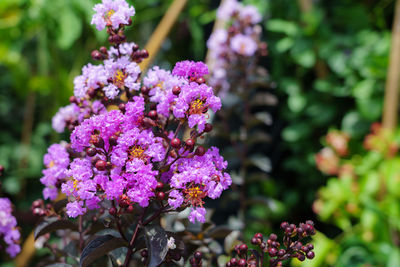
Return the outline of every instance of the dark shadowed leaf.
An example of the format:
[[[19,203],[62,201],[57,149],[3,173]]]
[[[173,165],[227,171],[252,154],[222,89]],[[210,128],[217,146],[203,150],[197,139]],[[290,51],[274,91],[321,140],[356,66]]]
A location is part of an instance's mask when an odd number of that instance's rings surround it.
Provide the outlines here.
[[[70,229],[76,231],[78,230],[78,226],[71,221],[62,219],[60,219],[57,217],[50,217],[52,218],[47,218],[36,227],[34,231],[34,236],[36,240],[39,236],[58,230],[65,229]]]
[[[99,236],[92,240],[88,244],[84,249],[81,256],[80,262],[80,266],[83,267],[89,266],[93,261],[105,255],[109,252],[113,250],[127,245],[127,242],[121,238],[117,238],[112,235],[105,235],[103,236]]]
[[[65,198],[64,199],[57,201],[53,204],[53,207],[56,212],[57,213],[58,213],[65,207],[68,202],[68,200],[69,199]]]
[[[215,239],[224,238],[232,232],[232,230],[230,227],[226,226],[216,226],[218,227],[214,227],[207,232],[207,235]]]
[[[251,163],[260,169],[265,172],[270,172],[271,170],[271,163],[269,158],[261,154],[257,154],[250,157],[249,160]]]
[[[53,264],[47,265],[44,267],[73,267],[72,265],[64,263],[55,263]]]
[[[125,247],[121,247],[114,250],[109,253],[110,258],[113,264],[113,266],[122,266],[124,262],[128,250],[129,249]]]
[[[165,231],[162,227],[158,226],[147,226],[149,227],[145,227],[145,233],[146,243],[149,253],[149,267],[157,267],[164,259],[168,251],[167,243],[168,241],[167,239],[168,237]]]

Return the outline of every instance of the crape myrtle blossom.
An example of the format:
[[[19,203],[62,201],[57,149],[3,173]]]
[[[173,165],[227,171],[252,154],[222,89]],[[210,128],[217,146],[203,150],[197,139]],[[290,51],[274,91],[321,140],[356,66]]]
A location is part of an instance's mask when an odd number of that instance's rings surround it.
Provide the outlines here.
[[[106,110],[105,106],[98,100],[92,102],[86,101],[88,100],[83,100],[83,101],[72,103],[64,107],[61,107],[56,114],[52,117],[52,126],[55,131],[61,133],[67,128],[73,129],[74,127],[93,114],[100,114],[105,112]]]
[[[93,17],[91,23],[96,25],[97,30],[101,31],[107,26],[113,27],[111,28],[115,29],[119,29],[120,24],[128,25],[130,17],[135,16],[135,9],[131,6],[124,0],[103,0],[101,4],[96,4],[93,9],[97,12]]]
[[[221,108],[221,103],[220,98],[216,97],[213,92],[212,88],[204,84],[200,84],[193,82],[190,83],[182,87],[182,91],[177,99],[174,107],[173,108],[173,114],[178,118],[188,118],[188,123],[190,128],[197,126],[200,133],[203,132],[206,121],[208,108],[215,112]]]
[[[80,114],[80,109],[78,105],[74,103],[70,103],[72,104],[66,106],[59,109],[57,113],[53,116],[52,121],[52,126],[55,131],[59,133],[62,133],[66,127],[68,122],[73,122],[77,121]]]
[[[115,60],[113,59],[105,60],[104,63],[109,83],[103,88],[104,93],[108,98],[113,99],[120,93],[120,89],[123,89],[123,87],[127,87],[130,92],[140,90],[140,83],[137,83],[137,80],[141,71],[137,63],[130,61],[128,56],[124,56]]]
[[[230,46],[233,51],[240,55],[249,57],[250,56],[254,55],[258,48],[258,46],[256,42],[252,37],[246,35],[240,34],[238,34],[233,37],[232,37]]]
[[[108,56],[116,58],[122,55],[123,56],[131,56],[133,52],[135,46],[138,46],[133,42],[122,43],[118,48],[111,46],[108,51]]]
[[[90,63],[82,68],[82,75],[75,77],[74,82],[74,95],[78,98],[84,98],[90,88],[95,89],[100,88],[103,84],[107,82],[106,70],[103,65],[92,65]]]
[[[171,187],[175,189],[170,193],[168,202],[170,206],[176,209],[184,203],[192,207],[189,219],[192,223],[196,220],[204,223],[206,211],[203,206],[203,198],[208,197],[214,199],[219,198],[223,190],[225,190],[232,184],[231,176],[223,171],[227,166],[227,162],[221,157],[217,148],[212,147],[202,156],[195,156],[192,158],[181,159],[177,161],[171,167],[173,173],[169,180]]]
[[[47,154],[44,155],[44,163],[46,167],[42,172],[44,176],[40,180],[45,187],[43,190],[44,199],[48,199],[53,200],[57,198],[58,192],[57,184],[63,181],[67,176],[67,169],[70,162],[69,155],[64,145],[60,144],[52,144],[48,149]]]
[[[20,234],[19,230],[17,228],[17,223],[16,219],[12,214],[12,206],[11,201],[7,198],[0,198],[0,236],[2,236],[5,244],[7,246],[6,251],[11,257],[15,257],[19,253],[21,249],[19,244]]]
[[[103,0],[101,4],[96,5],[92,22],[100,29],[106,28],[112,48],[101,47],[92,52],[92,59],[102,62],[97,65],[89,64],[83,67],[81,75],[74,79],[74,96],[70,98],[70,105],[61,109],[53,119],[53,127],[60,132],[67,128],[70,132],[70,143],[65,145],[55,144],[50,147],[44,159],[46,168],[43,172],[44,198],[54,200],[60,191],[66,195],[68,200],[64,211],[70,218],[84,215],[91,211],[113,205],[109,210],[110,215],[117,216],[135,207],[144,212],[159,206],[159,214],[188,207],[192,208],[188,219],[192,222],[204,222],[206,213],[204,202],[205,198],[217,199],[231,184],[231,178],[225,171],[227,164],[214,146],[208,150],[196,141],[212,130],[212,125],[207,122],[209,110],[215,112],[221,108],[221,99],[214,95],[213,88],[207,85],[204,76],[210,73],[205,63],[186,60],[177,63],[172,71],[154,67],[143,78],[138,63],[148,56],[148,52],[140,49],[135,43],[126,43],[123,33],[124,25],[130,24],[134,9],[122,0]],[[184,127],[191,128],[191,137],[181,141]],[[221,43],[226,41],[227,35],[219,38]]]
[[[180,76],[172,75],[170,71],[162,69],[156,66],[149,70],[146,76],[143,80],[143,85],[150,89],[149,94],[151,102],[157,103],[157,112],[165,116],[165,117],[169,117],[171,107],[175,101],[177,97],[173,92],[173,89],[175,86],[180,87],[188,83],[186,79]]]
[[[209,71],[207,65],[206,65],[202,62],[196,62],[187,60],[185,61],[177,62],[172,72],[172,74],[178,76],[186,78],[198,78],[203,76],[209,74]]]
[[[211,66],[212,74],[209,80],[210,85],[214,87],[222,96],[229,90],[230,86],[229,82],[231,73],[230,69],[235,69],[235,64],[247,65],[257,54],[266,55],[266,44],[260,42],[261,28],[257,24],[261,22],[262,17],[256,7],[251,5],[244,5],[236,0],[227,0],[219,8],[217,12],[217,17],[225,23],[224,27],[218,29],[214,31],[207,42],[212,64]]]

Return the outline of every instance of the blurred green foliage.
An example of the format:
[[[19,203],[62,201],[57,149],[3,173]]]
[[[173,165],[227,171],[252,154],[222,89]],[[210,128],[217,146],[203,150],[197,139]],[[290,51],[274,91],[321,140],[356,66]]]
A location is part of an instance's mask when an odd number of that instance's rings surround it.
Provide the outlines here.
[[[304,13],[300,11],[297,1],[270,1],[266,13],[269,18],[265,22],[270,51],[270,70],[272,78],[277,84],[277,92],[281,100],[279,119],[284,119],[283,123],[280,164],[275,168],[273,175],[278,179],[282,179],[287,186],[283,195],[289,205],[300,215],[307,212],[315,195],[315,190],[326,182],[315,168],[314,155],[320,148],[319,140],[331,126],[347,131],[353,139],[360,141],[372,122],[379,120],[382,112],[384,86],[388,62],[393,1],[314,1],[312,12]],[[299,201],[303,206],[298,207]]]
[[[400,265],[400,252],[399,248],[400,218],[400,158],[397,151],[400,143],[400,131],[393,133],[378,127],[365,138],[364,144],[365,148],[361,153],[354,153],[340,159],[339,167],[346,171],[341,171],[337,177],[329,178],[327,185],[318,190],[318,197],[313,205],[314,210],[322,221],[331,223],[340,229],[340,233],[332,240],[328,240],[322,233],[316,237],[316,247],[320,249],[318,242],[323,247],[329,247],[329,251],[320,254],[316,250],[316,259],[309,266],[367,266],[383,266],[394,267]]]

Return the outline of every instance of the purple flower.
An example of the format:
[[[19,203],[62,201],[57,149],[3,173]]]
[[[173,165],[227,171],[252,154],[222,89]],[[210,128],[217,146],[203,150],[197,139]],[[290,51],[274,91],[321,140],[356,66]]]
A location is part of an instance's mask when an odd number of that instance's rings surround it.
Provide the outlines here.
[[[181,193],[178,190],[174,190],[170,192],[168,201],[169,205],[175,209],[178,209],[182,204],[184,200],[184,198]]]
[[[221,108],[221,103],[220,99],[213,94],[213,89],[205,84],[198,84],[194,82],[183,86],[175,105],[173,108],[173,114],[178,118],[182,118],[187,117],[189,125],[192,128],[197,125],[199,132],[203,132],[206,121],[207,116],[205,113],[210,109],[215,112]]]
[[[44,163],[47,167],[42,172],[44,176],[40,180],[45,187],[43,191],[44,198],[53,200],[57,197],[58,191],[57,186],[56,188],[58,182],[64,180],[67,176],[67,169],[70,161],[69,159],[69,155],[64,146],[60,144],[52,144],[48,149],[48,153],[44,157]]]
[[[97,30],[101,31],[107,26],[112,26],[113,29],[118,29],[120,24],[124,24],[125,25],[129,24],[129,18],[135,15],[135,9],[128,4],[125,0],[102,0],[102,4],[96,4],[93,8],[96,12],[93,17],[91,23],[96,25]]]
[[[128,130],[134,127],[138,127],[140,124],[140,122],[144,115],[145,107],[145,103],[143,97],[138,96],[134,96],[132,100],[134,100],[127,103],[125,109],[126,110],[124,115],[125,115],[124,129]]]
[[[106,85],[103,89],[107,98],[114,99],[125,86],[131,91],[136,91],[140,89],[140,83],[136,82],[141,72],[140,67],[136,63],[129,60],[129,57],[125,56],[115,60],[111,59],[104,61],[105,67],[107,74],[108,80],[111,80],[112,82]]]
[[[89,88],[96,89],[100,87],[103,84],[107,82],[107,78],[106,71],[103,65],[92,65],[90,63],[82,68],[82,75],[75,77],[74,82],[74,95],[78,98],[84,98],[89,89]]]
[[[207,65],[206,65],[202,62],[196,62],[187,60],[185,61],[177,62],[172,72],[173,75],[175,75],[186,78],[198,78],[203,76],[209,74],[209,71]]]
[[[125,43],[120,44],[118,48],[116,48],[112,46],[109,48],[108,55],[113,58],[116,58],[120,56],[131,56],[133,52],[133,47],[137,45],[133,42],[127,42]]]
[[[230,20],[238,11],[241,7],[240,3],[236,0],[226,0],[223,5],[221,5],[217,11],[217,18],[222,19],[220,20],[226,21]]]
[[[231,39],[231,43],[230,45],[233,51],[234,51],[239,54],[245,56],[249,56],[247,57],[254,55],[258,48],[256,41],[254,41],[254,39],[249,36],[241,34],[237,34]]]
[[[192,208],[192,209],[188,218],[190,222],[195,223],[196,220],[204,224],[205,220],[206,209],[202,207],[197,207],[199,208]]]
[[[172,75],[170,71],[168,71],[161,69],[156,65],[153,69],[149,70],[143,82],[144,86],[151,88],[149,93],[151,102],[158,103],[157,108],[157,112],[169,118],[170,113],[170,109],[177,96],[173,94],[172,90],[174,86],[182,87],[185,84],[187,84],[187,82],[184,78],[177,76]]]
[[[59,133],[63,132],[67,124],[67,122],[73,122],[77,121],[80,114],[80,108],[74,103],[71,104],[66,106],[59,109],[52,119],[52,126],[55,131]]]
[[[7,198],[0,198],[0,236],[3,236],[4,241],[7,246],[6,251],[11,257],[15,257],[20,251],[20,247],[18,243],[20,238],[20,233],[17,229],[17,223],[16,219],[12,214],[12,206],[11,201]]]
[[[262,17],[261,15],[256,7],[251,5],[246,5],[248,6],[244,6],[239,9],[239,17],[243,20],[250,23],[255,24],[260,23],[262,19]]]
[[[220,56],[221,54],[226,53],[228,48],[227,44],[228,38],[228,34],[226,30],[224,29],[218,29],[212,33],[208,41],[207,42],[207,46],[210,51],[212,54],[212,56],[216,58]]]
[[[86,213],[86,208],[82,206],[84,205],[83,201],[76,201],[74,202],[69,202],[66,206],[67,211],[67,215],[70,217],[74,217],[74,218],[80,215],[82,215]]]
[[[171,176],[169,180],[170,186],[174,189],[170,194],[168,201],[171,207],[178,209],[182,204],[192,206],[192,212],[189,218],[193,223],[195,219],[202,222],[204,219],[205,209],[202,208],[204,203],[203,199],[207,197],[214,199],[220,197],[222,191],[228,189],[232,182],[230,176],[224,171],[227,166],[227,163],[219,153],[218,148],[212,147],[202,156],[195,156],[192,158],[182,158],[178,160],[171,166],[172,173],[166,175]]]
[[[108,139],[117,132],[122,129],[122,125],[125,119],[124,115],[120,111],[116,110],[111,111],[103,114],[97,115],[83,121],[80,125],[75,128],[70,137],[71,141],[71,147],[78,152],[82,152],[85,148],[90,146],[92,140],[98,138],[102,138],[105,143],[105,149],[109,149],[109,144]]]
[[[122,134],[118,139],[118,144],[113,150],[111,156],[111,162],[117,166],[121,167],[126,165],[126,168],[129,172],[131,164],[134,159],[138,159],[146,163],[155,162],[161,161],[164,157],[165,153],[165,149],[162,145],[162,139],[158,137],[154,137],[153,132],[146,130],[141,130],[138,128],[133,128]]]

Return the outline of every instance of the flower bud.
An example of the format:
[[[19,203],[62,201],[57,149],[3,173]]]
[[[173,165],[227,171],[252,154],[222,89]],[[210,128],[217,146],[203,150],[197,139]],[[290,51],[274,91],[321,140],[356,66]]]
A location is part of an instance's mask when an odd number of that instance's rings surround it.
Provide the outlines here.
[[[192,139],[187,139],[185,143],[188,149],[192,149],[194,147],[195,143],[196,142]]]
[[[198,146],[195,151],[195,155],[199,156],[203,156],[205,153],[206,152],[204,147],[202,146]]]
[[[95,165],[96,169],[100,171],[105,171],[107,163],[105,162],[107,161],[102,160],[98,160]]]
[[[157,119],[157,115],[158,115],[156,110],[151,110],[150,112],[149,110],[148,116],[152,119],[154,120]]]
[[[306,255],[308,259],[313,259],[315,257],[315,253],[313,251],[309,251]]]
[[[172,89],[173,94],[177,96],[178,95],[180,94],[181,90],[182,89],[178,86],[174,86]]]
[[[93,60],[99,60],[103,59],[103,57],[101,53],[97,50],[93,50],[95,51],[92,51],[91,56]]]
[[[171,146],[174,148],[179,148],[181,146],[181,142],[180,139],[176,138],[173,138],[171,141]]]
[[[97,150],[96,149],[92,147],[88,147],[87,149],[86,147],[86,154],[90,157],[92,157],[96,155],[97,154]]]
[[[165,193],[163,192],[157,192],[156,196],[157,200],[161,201],[164,200],[165,196]]]
[[[212,124],[208,123],[205,124],[204,132],[211,132],[213,128]]]

